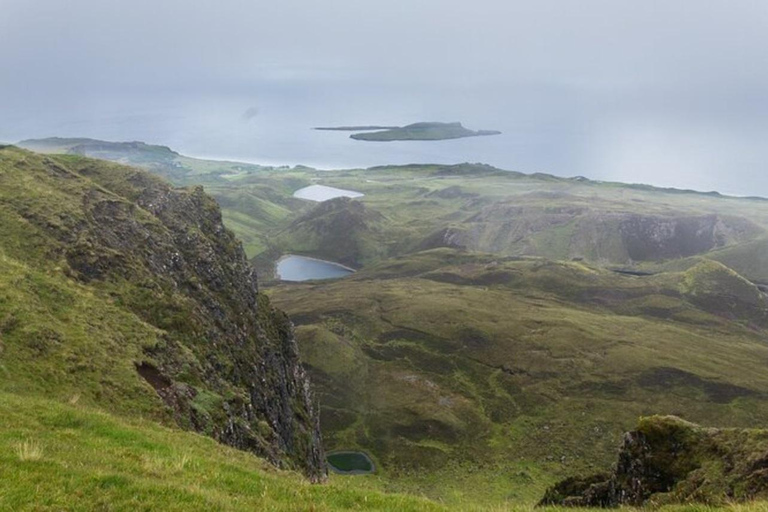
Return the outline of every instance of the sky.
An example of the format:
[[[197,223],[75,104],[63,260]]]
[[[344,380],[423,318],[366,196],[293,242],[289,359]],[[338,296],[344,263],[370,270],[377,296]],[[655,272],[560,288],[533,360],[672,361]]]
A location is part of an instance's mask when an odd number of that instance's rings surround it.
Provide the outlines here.
[[[347,165],[397,163],[402,159],[467,158],[526,172],[544,171],[559,174],[768,196],[768,96],[768,3],[763,0],[646,0],[641,2],[618,0],[475,0],[471,2],[451,0],[269,0],[0,0],[0,140],[59,135],[141,140],[172,145],[191,154],[239,157],[253,161]],[[505,134],[498,141],[456,146],[391,146],[386,150],[308,134],[311,123],[403,124],[424,120],[461,121],[472,128],[501,129]]]

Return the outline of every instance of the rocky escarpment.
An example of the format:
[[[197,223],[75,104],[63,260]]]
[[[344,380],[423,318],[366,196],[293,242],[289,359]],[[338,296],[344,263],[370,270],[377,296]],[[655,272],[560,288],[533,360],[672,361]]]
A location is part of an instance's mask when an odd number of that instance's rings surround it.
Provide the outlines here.
[[[637,429],[624,435],[617,463],[611,472],[587,477],[575,477],[562,481],[547,491],[539,505],[560,505],[578,507],[612,507],[622,505],[635,506],[698,502],[712,504],[768,498],[768,430],[711,429],[703,428],[675,417],[668,416],[643,418]]]
[[[759,232],[758,228],[745,219],[714,215],[696,216],[674,216],[670,218],[644,215],[632,215],[621,219],[619,223],[619,232],[628,257],[632,260],[640,261],[657,260],[684,257],[700,254],[755,235]]]
[[[545,206],[500,202],[489,205],[469,218],[432,234],[423,241],[420,248],[452,247],[510,255],[534,255],[557,259],[582,258],[591,261],[627,264],[639,261],[657,261],[698,255],[735,243],[749,240],[761,234],[762,230],[747,219],[729,216],[711,215],[693,215],[673,212],[661,215],[653,215],[625,212],[599,212],[579,204],[568,204],[569,196],[558,197],[559,205]],[[526,202],[541,201],[541,196],[526,197]]]
[[[300,469],[315,481],[325,478],[326,470],[319,432],[318,415],[293,335],[291,322],[258,291],[256,277],[234,235],[223,227],[219,206],[199,188],[175,189],[143,171],[78,157],[43,157],[14,149],[3,150],[3,185],[18,189],[7,205],[25,226],[35,253],[44,254],[51,267],[103,295],[159,330],[159,342],[144,347],[143,356],[135,361],[136,377],[144,379],[164,402],[179,425],[212,436],[223,443],[264,456],[280,467]],[[31,246],[14,254],[23,259],[34,252]]]

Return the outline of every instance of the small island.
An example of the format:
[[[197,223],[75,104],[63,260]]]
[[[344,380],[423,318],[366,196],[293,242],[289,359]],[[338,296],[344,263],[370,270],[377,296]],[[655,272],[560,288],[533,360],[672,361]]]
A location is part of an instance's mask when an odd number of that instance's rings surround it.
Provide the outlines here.
[[[380,127],[370,126],[348,127],[333,127],[315,128],[323,130],[356,131],[368,131],[368,133],[355,133],[349,136],[354,140],[385,142],[394,141],[431,141],[455,139],[470,137],[496,135],[502,132],[491,130],[471,130],[466,128],[459,122],[444,123],[438,122],[420,122],[401,127]]]

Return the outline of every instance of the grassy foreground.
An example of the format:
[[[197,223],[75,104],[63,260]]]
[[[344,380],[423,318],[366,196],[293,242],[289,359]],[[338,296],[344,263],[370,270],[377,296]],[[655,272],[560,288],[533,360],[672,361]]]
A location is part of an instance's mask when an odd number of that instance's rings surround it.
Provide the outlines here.
[[[0,510],[161,510],[165,511],[260,510],[440,510],[439,506],[422,499],[351,488],[344,478],[327,485],[311,485],[298,474],[276,470],[265,462],[247,453],[225,447],[208,438],[167,428],[142,420],[128,421],[73,404],[62,404],[43,399],[0,393],[0,411],[4,425],[0,432]]]
[[[0,392],[0,414],[4,420],[0,433],[0,510],[36,510],[183,511],[286,510],[307,511],[356,510],[426,511],[449,510],[481,510],[478,506],[465,502],[450,507],[413,496],[383,493],[376,489],[381,485],[375,477],[334,477],[327,485],[312,485],[295,473],[279,471],[252,455],[222,446],[207,437],[162,427],[149,421],[120,419],[74,403],[64,404],[42,399]],[[697,505],[661,508],[670,512],[724,510],[747,512],[768,510],[766,502],[720,508]],[[533,510],[532,504],[521,503],[482,509],[518,511]]]

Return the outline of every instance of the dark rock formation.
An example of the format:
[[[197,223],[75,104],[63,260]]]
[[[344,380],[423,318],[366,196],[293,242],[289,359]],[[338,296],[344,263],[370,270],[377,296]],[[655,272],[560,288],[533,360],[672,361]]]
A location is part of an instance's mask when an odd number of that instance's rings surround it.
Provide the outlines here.
[[[179,425],[211,436],[223,443],[264,456],[278,466],[299,469],[314,480],[323,480],[327,473],[320,437],[318,415],[299,357],[291,322],[258,291],[256,274],[247,261],[240,243],[223,225],[219,207],[201,188],[175,189],[147,172],[93,160],[72,157],[63,165],[51,159],[43,159],[45,170],[38,169],[30,156],[25,172],[40,174],[38,178],[69,189],[65,203],[50,205],[45,213],[19,206],[19,214],[48,237],[46,243],[65,264],[64,270],[72,278],[109,294],[115,301],[161,331],[163,342],[145,349],[144,359],[135,362],[138,373],[169,407]]]
[[[622,242],[630,259],[638,261],[667,259],[690,256],[706,252],[756,232],[757,228],[744,219],[726,218],[715,215],[668,217],[641,215],[629,215],[621,220],[619,226]]]
[[[566,195],[547,197],[550,193],[540,192],[526,195],[520,200],[495,202],[483,207],[475,214],[456,225],[431,234],[422,243],[422,248],[449,247],[461,247],[477,251],[514,255],[524,254],[559,259],[581,258],[585,260],[626,264],[641,261],[658,261],[693,256],[754,238],[762,234],[763,230],[747,219],[733,216],[705,215],[700,216],[673,212],[661,215],[649,215],[626,212],[597,211],[580,204],[568,204],[572,200]],[[561,204],[529,204],[543,201],[556,201]]]
[[[613,507],[622,505],[639,506],[650,504],[658,505],[670,503],[697,502],[715,504],[727,501],[744,501],[768,497],[768,430],[706,429],[674,417],[651,417],[642,419],[637,429],[624,435],[617,462],[611,473],[586,477],[572,477],[557,484],[548,490],[539,505],[557,505],[579,507]]]

